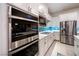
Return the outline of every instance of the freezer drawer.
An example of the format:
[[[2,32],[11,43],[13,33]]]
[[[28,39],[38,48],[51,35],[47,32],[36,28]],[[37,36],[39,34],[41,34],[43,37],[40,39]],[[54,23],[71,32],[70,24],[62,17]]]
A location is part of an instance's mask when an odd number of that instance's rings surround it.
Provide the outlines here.
[[[72,36],[63,36],[63,34],[60,38],[60,42],[71,45],[74,45],[74,37]]]

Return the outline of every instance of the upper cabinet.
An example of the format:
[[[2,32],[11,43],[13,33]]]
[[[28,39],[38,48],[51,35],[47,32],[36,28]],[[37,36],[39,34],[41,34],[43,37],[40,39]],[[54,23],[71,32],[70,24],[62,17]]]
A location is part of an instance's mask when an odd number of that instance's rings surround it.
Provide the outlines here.
[[[48,12],[48,8],[45,6],[39,3],[8,3],[15,6],[21,9],[26,11],[27,13],[31,13],[33,15],[38,17],[40,15],[48,19],[50,18],[50,16]]]
[[[32,13],[38,16],[39,16],[39,12],[34,9],[32,9],[31,12]]]
[[[39,16],[38,15],[37,7],[35,5],[28,3],[10,3],[10,4],[15,6],[26,11],[35,15],[35,16]]]
[[[27,3],[10,3],[10,4],[15,6],[19,8],[27,11],[26,4]]]
[[[39,3],[26,3],[26,6],[28,10],[28,12],[30,12],[38,16],[39,16],[38,7],[39,7]]]

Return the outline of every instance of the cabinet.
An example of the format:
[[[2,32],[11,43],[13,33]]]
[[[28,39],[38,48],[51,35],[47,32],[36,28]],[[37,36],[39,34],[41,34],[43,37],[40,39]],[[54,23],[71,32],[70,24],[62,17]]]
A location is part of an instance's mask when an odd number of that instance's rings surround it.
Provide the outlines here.
[[[37,10],[37,8],[33,8],[35,7],[30,4],[26,3],[8,3],[15,6],[21,9],[31,13],[35,15],[35,16],[39,16],[39,14]]]
[[[39,40],[39,54],[40,56],[44,56],[46,53],[49,47],[50,47],[54,40],[53,38],[53,34],[49,34],[49,35]]]
[[[44,38],[43,40],[39,40],[39,55],[42,56],[45,54],[45,49],[44,51],[45,47],[45,45]]]
[[[56,40],[60,40],[60,33],[58,32],[53,32],[53,39]]]
[[[26,3],[8,3],[15,6],[21,9],[28,11],[28,9],[26,7]]]
[[[39,16],[39,12],[37,10],[33,9],[32,8],[31,13],[32,13],[37,16]]]
[[[39,16],[38,8],[38,4],[34,3],[26,3],[26,6],[29,12],[33,13],[34,15]]]
[[[39,55],[44,56],[51,45],[54,41],[55,40],[59,40],[60,36],[59,38],[59,32],[54,32],[47,35],[47,36],[39,40]]]
[[[79,56],[79,38],[77,37],[75,37],[74,44],[74,52],[76,56]]]

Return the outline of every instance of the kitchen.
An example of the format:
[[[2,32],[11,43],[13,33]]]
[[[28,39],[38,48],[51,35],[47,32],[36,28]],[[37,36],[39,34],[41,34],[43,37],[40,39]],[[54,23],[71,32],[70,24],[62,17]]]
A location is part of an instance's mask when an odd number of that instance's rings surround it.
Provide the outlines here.
[[[78,12],[79,8],[79,3],[0,3],[0,8],[1,6],[0,13],[1,13],[0,16],[0,25],[1,23],[0,28],[1,26],[0,32],[1,30],[0,37],[1,35],[0,40],[1,40],[0,43],[1,47],[0,45],[0,53],[1,51],[0,55],[7,56],[5,55],[10,56],[78,56],[79,54],[78,50],[79,45],[78,45],[79,43],[78,38],[79,40],[78,36],[78,32],[79,28],[78,24],[79,20],[78,22],[79,10]],[[66,46],[70,47],[68,48],[67,49],[70,51],[66,52],[68,51],[64,49],[65,51],[63,52],[64,51],[60,52],[62,51],[57,51],[58,47],[57,49],[56,45],[60,45],[59,47],[63,45]],[[63,48],[62,46],[60,50],[62,49],[63,51]],[[71,50],[70,48],[71,46]],[[72,54],[71,52],[72,50]]]

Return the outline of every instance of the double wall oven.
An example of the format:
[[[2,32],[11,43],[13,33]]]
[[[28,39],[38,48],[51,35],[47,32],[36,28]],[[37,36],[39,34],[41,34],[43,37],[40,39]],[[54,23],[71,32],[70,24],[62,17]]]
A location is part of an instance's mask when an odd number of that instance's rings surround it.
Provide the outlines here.
[[[26,11],[20,9],[14,6],[10,5],[9,6],[9,55],[18,56],[29,56],[33,55],[31,56],[35,55],[38,51],[38,18],[34,16],[33,16],[30,14],[26,13]]]

